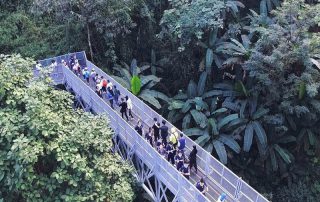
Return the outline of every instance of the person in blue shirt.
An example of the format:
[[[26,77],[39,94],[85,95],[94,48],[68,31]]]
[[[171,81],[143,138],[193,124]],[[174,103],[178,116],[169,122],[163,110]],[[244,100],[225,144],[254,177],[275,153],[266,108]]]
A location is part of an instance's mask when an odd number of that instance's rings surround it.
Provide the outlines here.
[[[180,171],[183,176],[185,176],[189,181],[190,173],[189,164],[186,160],[183,165],[180,169],[179,171]]]
[[[113,96],[108,90],[107,95],[107,100],[109,100],[110,104],[112,109],[114,109],[113,102]]]
[[[206,192],[208,192],[208,187],[203,178],[201,178],[199,182],[196,183],[196,187],[201,193],[205,195]]]
[[[116,85],[114,85],[113,90],[114,96],[114,100],[116,105],[119,106],[119,101],[120,91],[118,90]]]
[[[178,150],[182,152],[184,155],[184,151],[186,144],[186,140],[181,132],[180,137],[178,141]]]
[[[184,167],[183,166],[184,158],[182,153],[181,152],[180,150],[178,153],[179,154],[175,156],[175,162],[177,170],[180,171],[180,168]]]
[[[170,163],[174,165],[174,148],[172,143],[171,140],[167,146],[166,145],[166,150],[168,155],[167,158]]]
[[[85,67],[82,73],[83,73],[83,77],[87,82],[88,83],[89,83],[90,73],[91,72],[89,72],[87,67]]]

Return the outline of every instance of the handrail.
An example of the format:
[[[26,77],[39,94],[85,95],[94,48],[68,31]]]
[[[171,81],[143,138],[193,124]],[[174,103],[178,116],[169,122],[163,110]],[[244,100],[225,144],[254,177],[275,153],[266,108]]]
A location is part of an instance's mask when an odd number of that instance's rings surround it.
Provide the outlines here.
[[[194,187],[194,185],[185,178],[163,157],[143,138],[136,132],[132,126],[122,119],[122,117],[117,113],[100,97],[88,86],[78,77],[72,72],[68,68],[63,68],[64,73],[66,82],[72,83],[70,84],[77,87],[73,89],[82,95],[84,100],[88,102],[89,97],[94,111],[95,105],[91,102],[94,102],[108,114],[111,125],[118,131],[122,128],[122,132],[118,132],[124,142],[125,140],[127,144],[135,143],[141,145],[137,149],[136,153],[141,158],[145,160],[149,160],[149,165],[151,168],[155,161],[159,167],[157,170],[161,170],[164,172],[155,172],[155,175],[161,179],[162,179],[163,183],[169,182],[167,178],[171,176],[171,182],[176,180],[178,175],[178,181],[175,186],[169,184],[168,188],[173,192],[177,193],[179,190],[181,193],[181,189],[185,189],[181,197],[188,201],[192,200],[201,201],[209,201],[201,192]],[[189,192],[194,192],[195,195],[193,195]],[[81,91],[86,88],[85,92]],[[161,176],[165,174],[167,177],[163,176]],[[175,177],[171,175],[174,173]],[[97,103],[98,100],[100,104]],[[149,154],[148,156],[145,155]],[[152,158],[145,158],[148,157]]]
[[[231,199],[236,200],[242,201],[263,202],[269,201],[249,185],[243,180],[236,175],[228,168],[219,161],[205,150],[201,146],[197,146],[198,152],[197,158],[201,161],[198,161],[198,167],[205,171],[207,177],[214,187],[219,189],[221,192],[225,192]],[[154,117],[158,118],[158,120],[166,120],[168,128],[175,127],[179,133],[183,133],[168,121],[152,109],[146,104],[121,85],[114,79],[92,63],[86,60],[85,52],[76,52],[80,55],[83,54],[83,58],[86,62],[88,69],[95,68],[97,73],[107,78],[117,85],[120,92],[127,94],[132,100],[133,105],[140,116],[142,115],[147,119],[143,120],[151,125]],[[187,136],[185,135],[187,147],[189,151],[192,146],[197,144]],[[57,58],[65,57],[66,58],[71,54],[67,54]],[[47,62],[52,59],[42,60]]]

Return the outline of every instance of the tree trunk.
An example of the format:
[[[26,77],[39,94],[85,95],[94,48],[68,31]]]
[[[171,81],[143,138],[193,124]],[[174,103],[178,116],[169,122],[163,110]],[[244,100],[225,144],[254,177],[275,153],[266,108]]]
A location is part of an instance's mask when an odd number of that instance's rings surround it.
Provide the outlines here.
[[[87,29],[87,36],[88,44],[90,52],[90,54],[92,62],[94,62],[93,53],[92,47],[91,40],[90,32],[89,23],[86,23]]]

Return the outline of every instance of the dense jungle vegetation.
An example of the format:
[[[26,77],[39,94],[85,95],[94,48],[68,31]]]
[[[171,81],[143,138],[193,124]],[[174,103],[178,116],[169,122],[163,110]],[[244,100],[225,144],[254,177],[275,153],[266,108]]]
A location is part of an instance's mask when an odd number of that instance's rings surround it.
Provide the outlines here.
[[[6,54],[19,53],[23,56],[39,59],[75,51],[86,50],[89,59],[95,62],[130,90],[131,78],[136,74],[141,80],[141,90],[137,92],[138,96],[163,114],[208,151],[272,201],[316,201],[320,196],[320,14],[320,5],[317,0],[193,0],[69,0],[40,0],[10,1],[0,0],[0,52]]]

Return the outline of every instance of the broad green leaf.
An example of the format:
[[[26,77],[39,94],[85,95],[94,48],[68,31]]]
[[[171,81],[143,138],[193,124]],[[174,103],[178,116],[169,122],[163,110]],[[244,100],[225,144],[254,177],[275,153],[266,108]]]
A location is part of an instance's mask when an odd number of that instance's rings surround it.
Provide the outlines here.
[[[212,47],[215,43],[217,38],[218,28],[213,28],[215,29],[210,30],[209,45],[210,46]]]
[[[156,83],[160,82],[161,79],[153,75],[149,75],[145,76],[141,76],[141,86],[142,88],[150,82],[152,81]]]
[[[182,100],[189,98],[188,97],[188,95],[184,93],[179,93],[173,97],[173,99]]]
[[[238,153],[240,153],[240,149],[241,151],[239,144],[235,141],[231,135],[220,135],[219,140],[222,142],[235,152]]]
[[[118,83],[124,87],[129,90],[131,89],[131,85],[130,82],[129,82],[126,80],[120,77],[116,76],[112,76]]]
[[[255,132],[259,141],[262,145],[266,145],[267,143],[267,137],[265,131],[261,125],[258,121],[254,121],[253,123],[252,121],[252,125]]]
[[[316,143],[316,137],[314,133],[311,131],[313,130],[307,129],[308,137],[310,145],[314,146]]]
[[[194,98],[197,94],[197,87],[196,83],[192,80],[191,80],[188,85],[187,94],[189,98]]]
[[[192,105],[192,101],[191,100],[187,100],[184,104],[181,110],[182,113],[186,113],[190,110]]]
[[[240,113],[239,111],[240,118],[245,118],[245,117],[244,113],[248,102],[248,100],[243,101],[241,102]]]
[[[201,97],[195,97],[193,100],[196,105],[196,109],[199,111],[204,110],[202,109],[206,110],[209,110],[209,107],[207,103],[203,101]]]
[[[214,144],[211,143],[207,144],[204,148],[205,150],[211,154],[212,153],[213,145]]]
[[[203,113],[196,110],[192,110],[190,111],[192,116],[195,121],[201,128],[205,128],[207,125],[207,118]]]
[[[242,82],[243,81],[237,81],[235,84],[235,90],[241,94],[247,97],[248,96],[248,92],[246,88]]]
[[[137,60],[135,59],[133,59],[130,66],[130,71],[133,76],[137,76],[138,75]]]
[[[189,128],[191,119],[191,114],[188,113],[183,119],[182,125],[182,129],[186,129]]]
[[[262,108],[260,108],[254,113],[252,118],[255,120],[256,120],[269,113],[270,110],[268,109]]]
[[[172,100],[174,101],[170,102],[169,110],[176,109],[181,109],[183,106],[185,102],[178,100]]]
[[[215,140],[214,142],[213,140],[213,145],[218,156],[222,164],[227,164],[227,153],[225,147],[223,143],[217,140]]]
[[[204,92],[207,78],[207,72],[202,72],[199,79],[197,87],[198,96],[202,96]]]
[[[249,123],[246,127],[244,136],[243,149],[245,152],[249,152],[252,144],[253,136],[253,127],[251,123]]]
[[[220,114],[228,111],[229,110],[225,108],[221,108],[217,110],[216,110],[211,114],[215,115]]]
[[[278,144],[274,144],[276,145],[273,145],[275,150],[276,150],[281,157],[284,161],[285,162],[288,164],[292,163],[291,162],[290,157],[285,150],[281,148]]]
[[[205,143],[211,138],[207,135],[203,135],[199,137],[194,141],[201,146],[205,145]]]
[[[229,115],[223,118],[223,119],[218,122],[218,128],[219,130],[223,127],[225,126],[232,121],[238,118],[238,114],[233,114]]]
[[[131,82],[131,90],[134,95],[138,95],[140,91],[141,87],[141,81],[139,77],[137,76],[133,76]]]
[[[216,122],[216,120],[212,118],[209,118],[208,121],[208,123],[210,127],[209,127],[211,131],[208,131],[215,135],[218,135],[219,133]]]
[[[278,164],[276,156],[273,148],[269,148],[270,157],[271,161],[272,169],[273,171],[277,171],[278,169]]]
[[[204,131],[199,128],[188,128],[190,129],[182,130],[184,131],[182,132],[188,136],[199,136],[203,135]]]
[[[301,142],[304,136],[307,132],[308,131],[304,128],[302,128],[299,133],[297,139],[298,144],[300,142]]]
[[[206,70],[208,73],[209,75],[211,72],[213,60],[213,53],[212,49],[208,48],[206,54],[206,63],[205,67],[206,65]]]
[[[278,140],[278,144],[279,143],[287,144],[286,143],[296,142],[296,137],[292,136],[284,136],[286,137],[282,137]]]
[[[158,100],[153,96],[149,94],[144,92],[143,90],[139,95],[139,97],[143,99],[145,101],[149,103],[158,109],[162,108],[161,107],[161,106]]]
[[[146,90],[141,91],[143,92],[150,95],[154,97],[162,100],[166,102],[169,102],[169,98],[163,93],[155,90],[144,89]]]
[[[203,99],[210,98],[210,97],[222,95],[223,91],[219,90],[213,90],[209,91],[203,94],[202,97]]]

